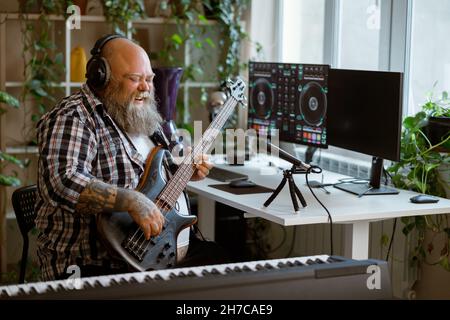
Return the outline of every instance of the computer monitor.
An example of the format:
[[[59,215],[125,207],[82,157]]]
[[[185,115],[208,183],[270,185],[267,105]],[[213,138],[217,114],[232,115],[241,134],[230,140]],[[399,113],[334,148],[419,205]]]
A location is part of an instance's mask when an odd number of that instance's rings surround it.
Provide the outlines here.
[[[380,185],[384,159],[399,161],[400,157],[403,86],[403,74],[398,72],[365,71],[361,70],[329,69],[328,113],[327,117],[328,143],[331,145],[373,156],[370,177],[369,185],[353,184],[343,184],[335,186],[340,189],[357,194],[382,194],[399,193],[394,189],[388,188]]]

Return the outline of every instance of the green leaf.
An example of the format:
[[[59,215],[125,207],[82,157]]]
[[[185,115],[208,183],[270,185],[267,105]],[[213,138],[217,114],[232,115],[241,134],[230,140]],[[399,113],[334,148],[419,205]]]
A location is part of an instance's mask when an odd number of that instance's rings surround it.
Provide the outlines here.
[[[194,42],[194,46],[199,49],[201,49],[203,46],[202,42],[197,40]]]
[[[0,92],[0,103],[4,103],[12,107],[17,108],[19,107],[19,102],[16,98],[5,92],[1,91]]]
[[[175,33],[175,35],[174,33],[171,37],[171,40],[175,43],[180,45],[184,42],[183,41],[180,35]]]
[[[386,234],[382,234],[380,241],[380,244],[382,247],[386,247],[387,246],[389,242],[389,238]]]
[[[8,176],[1,174],[0,175],[0,185],[9,186],[13,186],[15,187],[20,186],[21,182],[19,178]]]
[[[216,46],[212,39],[208,37],[205,39],[205,41],[210,47],[215,48]]]
[[[23,167],[23,161],[20,160],[13,156],[8,154],[1,151],[0,152],[0,160],[9,162],[13,164],[15,164],[21,167]]]
[[[403,234],[406,236],[414,229],[415,225],[415,223],[411,223],[407,225],[402,229]]]

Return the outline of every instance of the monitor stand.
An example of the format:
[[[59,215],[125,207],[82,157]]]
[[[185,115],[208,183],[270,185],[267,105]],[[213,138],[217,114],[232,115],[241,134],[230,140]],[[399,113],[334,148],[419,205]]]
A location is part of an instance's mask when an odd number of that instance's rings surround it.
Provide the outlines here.
[[[393,194],[397,194],[400,192],[398,190],[381,185],[381,178],[383,167],[383,159],[378,157],[372,157],[372,163],[369,183],[365,184],[346,183],[333,185],[335,188],[358,195],[360,197],[364,195],[380,195]]]

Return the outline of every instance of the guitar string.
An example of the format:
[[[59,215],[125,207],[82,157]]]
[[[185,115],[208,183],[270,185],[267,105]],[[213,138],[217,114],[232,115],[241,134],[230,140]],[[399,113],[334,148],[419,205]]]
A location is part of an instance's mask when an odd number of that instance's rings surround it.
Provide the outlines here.
[[[179,177],[181,181],[188,181],[194,172],[192,165],[194,159],[201,154],[201,152],[206,148],[205,144],[210,144],[208,148],[213,144],[209,142],[209,139],[214,137],[215,133],[212,129],[216,129],[222,127],[234,109],[236,104],[231,99],[224,104],[224,112],[220,114],[212,124],[207,128],[206,133],[201,140],[201,144],[197,144],[191,154],[183,159],[181,165],[187,168],[184,170],[178,170],[161,193],[163,195],[167,193],[168,197],[159,197],[156,202],[156,205],[160,204],[160,201],[163,201],[163,206],[168,206],[167,211],[169,211],[179,197],[175,198],[176,194],[181,193],[184,188],[178,188],[186,183],[179,183],[175,185],[175,188],[171,187],[170,182],[176,180],[176,176],[178,172],[181,172],[181,177]],[[136,247],[139,243],[137,250],[143,252],[148,249],[151,242],[150,240],[145,239],[144,233],[138,228],[133,235],[128,244],[132,244],[131,250],[136,253]],[[134,239],[137,233],[139,233],[139,238],[135,240]],[[147,243],[144,250],[143,246]],[[215,140],[211,139],[212,143]]]
[[[158,198],[155,204],[165,213],[170,210],[178,199],[184,187],[182,187],[190,178],[195,171],[192,165],[194,163],[194,159],[200,155],[202,151],[211,146],[215,138],[215,131],[222,127],[233,111],[238,101],[232,101],[234,97],[232,95],[229,100],[224,103],[224,112],[219,114],[207,129],[203,138],[201,139],[201,143],[196,145],[190,155],[184,158],[180,166],[184,166],[186,170],[178,170],[166,186],[161,193],[164,197],[158,197]],[[131,242],[132,245],[130,249],[135,253],[136,247],[139,243],[137,250],[143,252],[148,249],[151,240],[146,240],[143,231],[139,232],[140,228],[137,229],[129,241],[128,246]],[[173,186],[170,181],[177,181],[177,172],[181,172],[178,177],[182,183],[178,183]],[[135,240],[136,233],[140,233],[139,238]],[[147,243],[144,250],[143,246]],[[140,240],[144,236],[143,241]]]

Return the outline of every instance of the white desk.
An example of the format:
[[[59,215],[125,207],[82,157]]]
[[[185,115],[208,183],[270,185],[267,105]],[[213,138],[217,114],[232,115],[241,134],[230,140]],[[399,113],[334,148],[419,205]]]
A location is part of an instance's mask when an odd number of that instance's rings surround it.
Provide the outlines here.
[[[330,212],[334,223],[345,224],[350,224],[351,232],[347,237],[345,245],[345,256],[357,259],[367,259],[369,247],[369,225],[371,221],[407,216],[411,216],[450,213],[450,200],[441,198],[438,203],[430,204],[415,204],[410,202],[409,198],[418,193],[402,190],[396,195],[369,195],[359,198],[355,195],[332,187],[327,187],[331,194],[325,194],[322,190],[314,189],[315,193]],[[237,195],[209,187],[209,185],[224,183],[209,178],[196,182],[190,182],[187,189],[208,199],[220,202],[256,216],[286,226],[324,223],[328,223],[328,217],[326,212],[314,198],[306,185],[305,175],[295,175],[295,181],[306,201],[307,207],[300,209],[300,213],[296,214],[293,208],[287,183],[279,195],[266,209],[263,205],[271,193],[264,193],[245,195]],[[228,166],[221,164],[215,165],[237,172],[247,174],[251,180],[260,185],[275,189],[281,181],[282,177],[281,169],[277,174],[266,175],[262,174],[268,170],[277,170],[273,167],[269,167],[267,161],[260,160],[247,163],[243,166]],[[214,215],[210,208],[205,208],[205,201],[199,200],[199,225],[204,219],[214,226]],[[329,172],[324,172],[324,183],[333,183],[346,176]],[[321,180],[321,174],[309,174],[309,180]],[[284,167],[289,167],[288,163],[281,160],[280,164]]]

